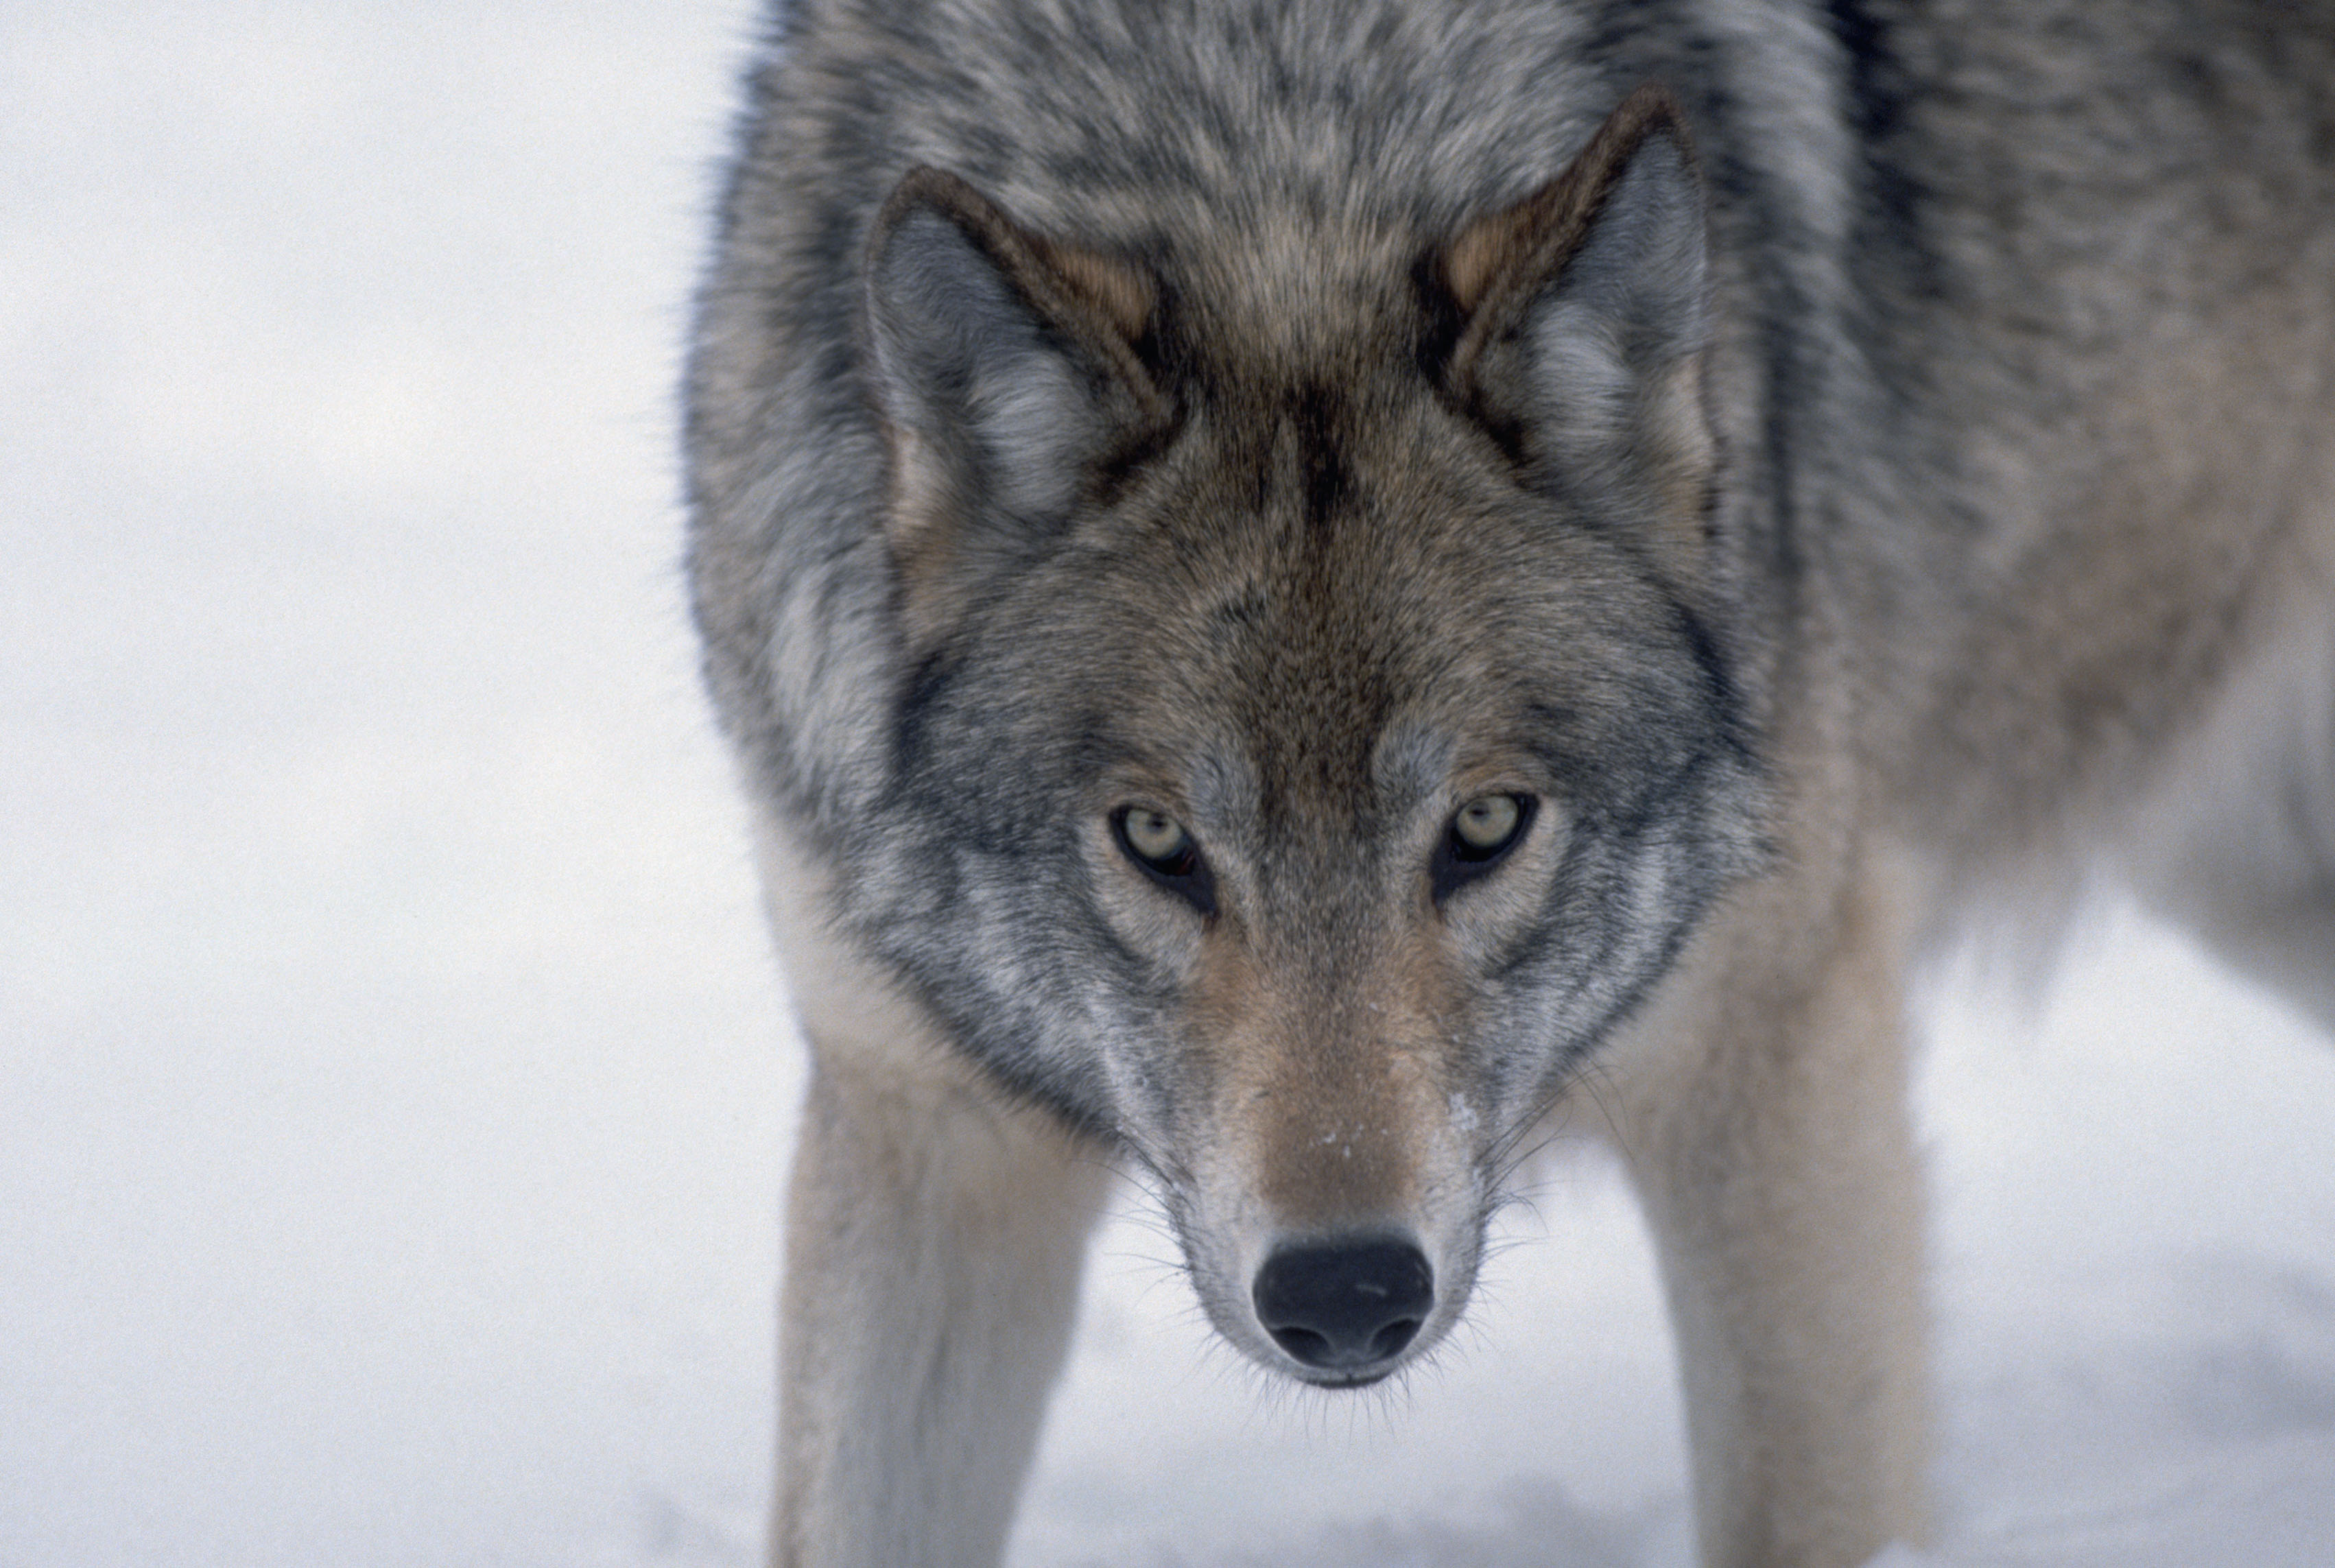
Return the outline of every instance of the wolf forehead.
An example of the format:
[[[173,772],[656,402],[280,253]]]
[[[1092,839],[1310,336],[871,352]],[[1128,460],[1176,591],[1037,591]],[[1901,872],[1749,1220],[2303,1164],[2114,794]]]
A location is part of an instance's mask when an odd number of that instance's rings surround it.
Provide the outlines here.
[[[1592,527],[1516,489],[1487,442],[1455,459],[1451,440],[1423,440],[1421,427],[1450,417],[1394,395],[1361,398],[1299,384],[1274,395],[1247,391],[1237,425],[1204,411],[1106,507],[1081,520],[1046,555],[1003,578],[927,657],[908,704],[939,724],[926,742],[1059,762],[1065,778],[1151,781],[1211,815],[1312,808],[1387,809],[1469,782],[1567,789],[1610,801],[1731,743],[1740,706],[1690,594]]]

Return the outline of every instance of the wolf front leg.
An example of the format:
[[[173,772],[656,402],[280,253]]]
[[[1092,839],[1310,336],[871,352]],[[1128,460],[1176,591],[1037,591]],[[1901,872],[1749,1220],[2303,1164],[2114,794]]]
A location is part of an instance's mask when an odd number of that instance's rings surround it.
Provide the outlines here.
[[[1859,876],[1810,897],[1809,878],[1788,874],[1746,892],[1696,943],[1690,962],[1645,1021],[1646,1072],[1620,1074],[1623,1140],[1661,1255],[1681,1355],[1702,1561],[1710,1568],[1855,1568],[1889,1543],[1924,1538],[1929,1424],[1921,1193],[1909,1123],[1902,1017],[1903,926],[1881,878]]]
[[[777,1568],[990,1568],[997,1563],[1038,1428],[1045,1395],[1059,1369],[1071,1328],[1085,1240],[1105,1179],[1100,1162],[1032,1114],[998,1106],[977,1086],[922,1080],[826,1060],[831,1048],[815,1040],[818,1055],[806,1099],[790,1197],[781,1331],[778,1498],[772,1556]]]

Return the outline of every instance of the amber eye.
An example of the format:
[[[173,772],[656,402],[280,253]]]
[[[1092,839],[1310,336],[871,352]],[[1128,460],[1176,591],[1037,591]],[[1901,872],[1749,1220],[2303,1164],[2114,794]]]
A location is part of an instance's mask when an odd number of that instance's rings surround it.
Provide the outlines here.
[[[1129,850],[1138,859],[1160,870],[1175,869],[1180,860],[1187,856],[1191,847],[1189,836],[1177,821],[1159,812],[1143,808],[1130,808],[1121,815],[1121,830]]]
[[[1454,818],[1452,830],[1462,855],[1489,856],[1505,847],[1515,837],[1522,818],[1522,808],[1516,797],[1502,794],[1479,798],[1463,806]]]
[[[1464,804],[1455,814],[1430,865],[1430,895],[1438,905],[1460,886],[1492,871],[1529,830],[1538,803],[1533,796],[1500,793],[1478,797]]]
[[[1216,913],[1212,877],[1189,833],[1174,818],[1148,807],[1122,807],[1111,817],[1114,836],[1122,852],[1152,879],[1181,895],[1205,916]]]

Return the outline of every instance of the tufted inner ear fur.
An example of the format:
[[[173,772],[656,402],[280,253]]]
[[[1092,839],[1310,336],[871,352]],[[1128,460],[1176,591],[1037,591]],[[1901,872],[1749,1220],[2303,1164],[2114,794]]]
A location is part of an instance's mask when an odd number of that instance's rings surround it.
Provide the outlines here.
[[[921,641],[951,624],[989,575],[1032,557],[1051,545],[1105,475],[1163,433],[1172,411],[1138,352],[1151,330],[1157,288],[1135,265],[1030,234],[957,176],[924,167],[905,177],[876,218],[867,254],[864,317],[872,389],[892,458],[887,533],[901,574],[910,632]]]
[[[1497,438],[1531,487],[1567,501],[1594,524],[1641,529],[1663,552],[1698,560],[1718,450],[1702,393],[1710,309],[1704,192],[1679,106],[1665,90],[1649,82],[1624,99],[1565,171],[1516,205],[1472,223],[1442,250],[1439,276],[1463,324],[1444,370],[1447,391]]]

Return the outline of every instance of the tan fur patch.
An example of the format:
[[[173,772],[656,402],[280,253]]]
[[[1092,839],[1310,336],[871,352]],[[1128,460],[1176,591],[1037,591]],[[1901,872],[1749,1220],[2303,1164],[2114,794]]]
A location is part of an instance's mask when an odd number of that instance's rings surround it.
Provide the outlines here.
[[[953,590],[950,572],[953,502],[948,485],[923,440],[913,431],[887,423],[884,429],[890,457],[891,497],[884,525],[901,585],[902,613],[910,645],[926,647],[957,618],[961,595]]]
[[[1373,978],[1340,1003],[1324,1003],[1303,977],[1274,975],[1236,939],[1211,937],[1194,986],[1194,1022],[1214,1045],[1220,1136],[1245,1147],[1255,1191],[1284,1228],[1305,1230],[1405,1222],[1419,1206],[1421,1175],[1444,1137],[1446,1064],[1436,1058],[1442,1038],[1435,1021],[1450,1011],[1449,956],[1437,950],[1440,924],[1423,913],[1368,966]]]
[[[1139,341],[1148,331],[1156,300],[1156,286],[1133,266],[1089,250],[1042,241],[1039,247],[1069,291],[1097,309],[1118,334],[1130,343]]]

